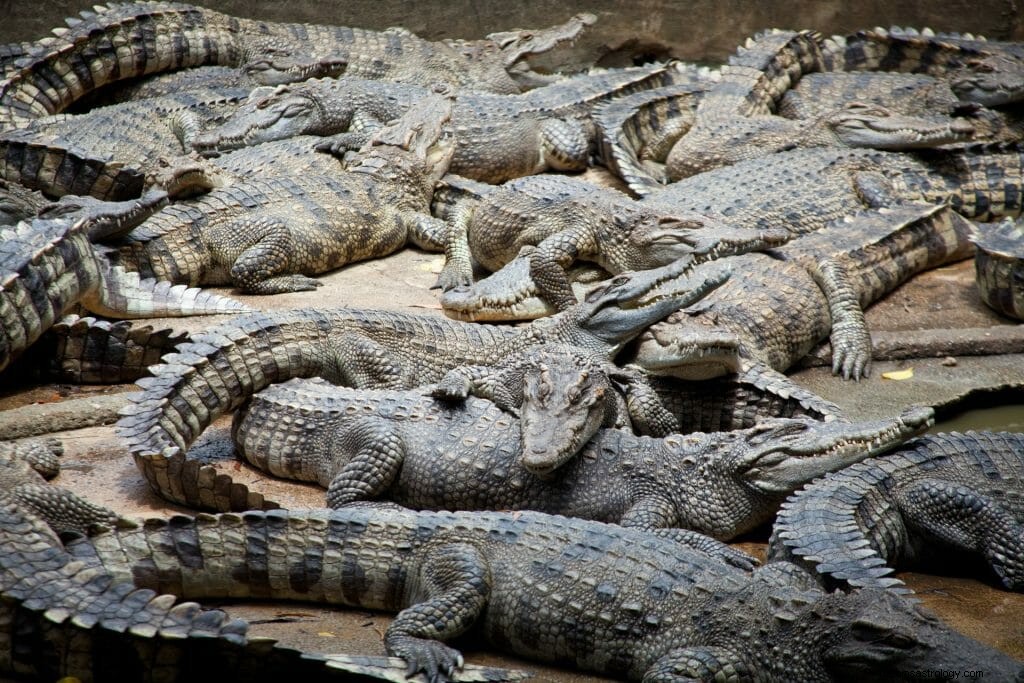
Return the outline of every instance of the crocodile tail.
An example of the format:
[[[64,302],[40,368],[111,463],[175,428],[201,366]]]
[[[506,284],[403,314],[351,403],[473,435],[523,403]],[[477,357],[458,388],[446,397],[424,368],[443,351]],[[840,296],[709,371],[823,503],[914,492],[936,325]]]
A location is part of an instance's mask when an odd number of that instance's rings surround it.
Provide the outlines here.
[[[599,160],[625,182],[633,192],[642,197],[662,186],[666,180],[663,173],[657,175],[645,166],[645,162],[664,162],[673,144],[693,126],[696,102],[703,91],[703,87],[684,84],[653,89],[613,100],[597,107],[592,117],[597,129]]]
[[[953,36],[937,36],[889,29],[877,28],[869,30],[863,30],[847,36],[832,36],[823,42],[824,69],[831,71],[881,71],[924,74],[941,77],[971,59],[982,57],[984,53],[968,45],[959,45],[952,41]]]
[[[86,152],[49,144],[38,139],[36,134],[28,131],[15,131],[0,138],[0,176],[28,188],[42,191],[51,196],[58,197],[66,195],[92,196],[102,200],[116,201],[139,197],[142,193],[145,179],[143,173],[136,169],[124,167],[123,163],[110,161],[91,156]]]
[[[804,74],[823,70],[825,64],[822,48],[823,38],[818,32],[808,30],[796,32],[773,29],[758,34],[741,46],[722,70],[721,80],[706,100],[708,109],[731,116],[747,116],[768,115],[774,113],[781,98]]]
[[[148,374],[148,367],[158,362],[163,355],[173,351],[177,345],[190,339],[186,332],[166,328],[156,329],[149,325],[140,325],[127,321],[109,321],[71,315],[54,325],[28,353],[39,362],[26,364],[44,368],[55,381],[79,384],[103,384],[132,382]]]
[[[21,127],[34,119],[61,112],[84,95],[108,83],[159,72],[201,65],[238,65],[243,57],[238,38],[238,21],[229,16],[185,4],[158,2],[101,5],[81,13],[81,18],[68,18],[68,28],[54,29],[54,35],[41,40],[37,49],[7,65],[6,78],[0,85],[0,130]]]
[[[47,680],[241,680],[270,683],[291,675],[307,680],[351,680],[364,670],[323,656],[284,647],[271,638],[248,638],[249,624],[218,609],[206,609],[194,602],[180,602],[176,596],[136,587],[131,577],[123,577],[102,567],[89,537],[70,541],[66,550],[42,521],[30,516],[14,504],[0,506],[0,537],[6,554],[0,570],[0,590],[6,599],[0,609],[0,672]]]
[[[269,509],[279,506],[207,465],[185,458],[188,448],[214,419],[240,406],[252,395],[266,386],[292,378],[330,374],[331,355],[323,351],[323,343],[331,327],[331,319],[317,310],[301,309],[248,315],[192,336],[192,341],[179,345],[177,352],[164,356],[162,364],[150,367],[153,377],[138,380],[143,391],[131,397],[132,403],[124,408],[117,429],[151,487],[166,499],[192,507],[217,510]]]
[[[118,266],[104,270],[100,286],[93,292],[83,297],[79,302],[89,311],[109,317],[120,318],[177,317],[200,315],[233,314],[251,311],[252,308],[233,299],[204,290],[150,278],[141,278],[138,273],[126,270]]]

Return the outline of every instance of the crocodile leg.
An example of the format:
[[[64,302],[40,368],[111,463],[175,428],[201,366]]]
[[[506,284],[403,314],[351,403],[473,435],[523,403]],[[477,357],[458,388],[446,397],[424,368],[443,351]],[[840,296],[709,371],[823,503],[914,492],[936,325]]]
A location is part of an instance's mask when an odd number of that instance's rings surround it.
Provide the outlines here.
[[[473,279],[473,272],[471,250],[468,241],[469,228],[477,202],[469,200],[458,201],[449,218],[444,250],[445,254],[445,264],[434,287],[447,291],[456,287],[472,285]]]
[[[593,241],[593,232],[583,227],[557,233],[542,241],[530,255],[530,274],[536,284],[540,297],[551,304],[558,311],[565,310],[578,302],[566,275],[566,268],[583,255],[597,253],[600,249]]]
[[[386,419],[367,418],[350,423],[341,423],[328,437],[322,457],[332,458],[338,465],[332,469],[330,481],[320,481],[321,485],[327,486],[327,503],[329,507],[337,508],[352,502],[376,498],[389,489],[400,471],[405,457],[405,448],[399,435],[394,433]]]
[[[753,570],[759,563],[757,559],[718,540],[698,532],[687,529],[675,528],[650,529],[654,535],[666,538],[690,547],[700,552],[716,558],[747,571]]]
[[[895,497],[904,520],[911,532],[939,541],[945,545],[983,555],[1006,587],[1011,590],[1024,590],[1024,526],[997,501],[967,486],[937,479],[925,478],[897,488]]]
[[[455,637],[467,631],[480,616],[490,598],[491,586],[491,574],[487,559],[472,544],[455,542],[442,545],[427,551],[421,559],[417,578],[410,581],[416,588],[411,598],[412,606],[400,612],[384,634],[385,646],[390,654],[401,657],[408,662],[407,676],[423,671],[429,681],[443,681],[442,673],[449,677],[463,665],[463,658],[458,651],[448,647],[439,641]]]
[[[650,384],[646,375],[641,369],[635,366],[628,366],[615,370],[610,376],[624,395],[629,417],[635,430],[641,434],[656,437],[661,437],[684,431],[673,413],[667,409],[654,388]]]
[[[295,268],[291,265],[293,257],[301,247],[293,239],[286,220],[278,216],[253,216],[228,222],[210,231],[206,238],[216,262],[231,264],[230,273],[232,282],[242,291],[255,294],[271,294],[302,291],[313,291],[322,284],[319,280],[297,273],[289,273]]]
[[[741,681],[756,680],[755,670],[742,658],[734,652],[725,648],[708,646],[676,649],[661,658],[644,674],[643,683],[684,683],[690,681],[721,681],[725,683],[737,683]]]
[[[870,373],[872,347],[871,340],[857,294],[844,267],[834,259],[827,258],[816,262],[804,264],[809,273],[824,293],[828,302],[832,321],[830,336],[833,352],[833,375],[841,372],[844,379],[867,377]]]
[[[425,250],[435,252],[442,252],[446,249],[448,226],[444,221],[426,214],[416,214],[408,225],[408,238],[418,247]]]
[[[542,160],[549,169],[560,171],[582,171],[587,168],[590,149],[590,140],[579,121],[560,119],[547,119],[541,125],[541,142]]]

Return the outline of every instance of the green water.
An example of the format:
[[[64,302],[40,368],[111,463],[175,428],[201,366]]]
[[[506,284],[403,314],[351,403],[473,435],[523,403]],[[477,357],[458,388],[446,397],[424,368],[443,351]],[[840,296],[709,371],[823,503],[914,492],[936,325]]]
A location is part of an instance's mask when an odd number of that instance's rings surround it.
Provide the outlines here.
[[[982,430],[1024,432],[1024,403],[1017,402],[998,405],[991,405],[980,408],[966,410],[953,414],[938,422],[929,432],[933,433],[951,431]]]

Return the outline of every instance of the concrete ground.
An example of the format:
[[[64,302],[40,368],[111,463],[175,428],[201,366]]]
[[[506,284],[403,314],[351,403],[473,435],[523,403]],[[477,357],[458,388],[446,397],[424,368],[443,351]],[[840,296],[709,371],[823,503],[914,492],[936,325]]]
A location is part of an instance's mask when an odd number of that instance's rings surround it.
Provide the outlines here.
[[[855,418],[893,414],[910,403],[950,405],[966,394],[1024,385],[1024,354],[984,357],[962,357],[876,363],[871,377],[858,383],[838,381],[823,368],[802,369],[795,374],[798,381],[844,407]],[[442,256],[409,249],[385,258],[353,266],[323,277],[324,287],[315,292],[265,297],[237,297],[264,308],[349,306],[386,308],[440,316],[436,291],[429,290],[442,264]],[[61,433],[66,446],[62,473],[55,482],[131,517],[189,511],[163,502],[148,489],[109,425]],[[389,616],[303,604],[245,604],[222,605],[233,615],[251,621],[254,634],[276,638],[288,645],[316,652],[383,653],[382,638]],[[965,262],[918,277],[869,311],[868,318],[874,330],[912,330],[934,328],[970,328],[1012,324],[984,308],[973,289],[973,265]],[[904,573],[900,575],[943,618],[967,634],[1024,659],[1024,596],[1000,590],[989,582],[963,577],[943,577],[920,573]],[[229,419],[223,418],[202,437],[195,450],[240,481],[292,507],[321,506],[324,493],[317,487],[273,480],[234,459],[228,439]],[[0,411],[34,402],[52,403],[83,396],[99,396],[132,388],[127,386],[98,388],[47,385],[1,392]],[[542,681],[597,681],[602,679],[497,655],[479,644],[465,644],[466,661],[528,669]],[[153,321],[177,328],[198,329],[214,321],[207,319]],[[754,553],[763,553],[767,529],[752,535],[742,547]],[[913,378],[900,381],[883,379],[882,372],[913,367]],[[1024,407],[997,416],[1006,423],[1024,424]],[[963,406],[944,410],[950,415]]]

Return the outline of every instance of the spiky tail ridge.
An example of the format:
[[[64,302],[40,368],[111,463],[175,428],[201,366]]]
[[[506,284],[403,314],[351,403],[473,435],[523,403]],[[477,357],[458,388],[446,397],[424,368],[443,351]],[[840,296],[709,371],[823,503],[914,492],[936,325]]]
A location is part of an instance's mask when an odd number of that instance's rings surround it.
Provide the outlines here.
[[[226,15],[185,4],[154,2],[96,6],[93,11],[81,12],[81,18],[67,18],[68,28],[55,29],[53,36],[40,41],[40,48],[7,64],[6,79],[0,83],[0,130],[20,127],[37,118],[61,112],[88,92],[108,83],[158,72],[203,65],[238,65],[243,57],[239,41],[239,21]]]
[[[280,506],[208,466],[185,458],[189,446],[215,418],[240,406],[249,396],[271,384],[295,377],[330,375],[330,355],[322,350],[331,328],[331,318],[313,309],[247,315],[192,336],[192,341],[178,346],[178,352],[166,355],[163,363],[149,368],[154,376],[137,381],[144,391],[133,396],[133,403],[123,410],[117,433],[125,442],[150,486],[163,498],[192,507],[221,511],[276,508]]]

